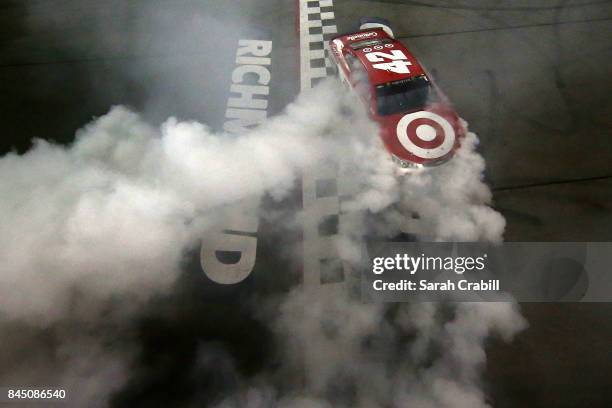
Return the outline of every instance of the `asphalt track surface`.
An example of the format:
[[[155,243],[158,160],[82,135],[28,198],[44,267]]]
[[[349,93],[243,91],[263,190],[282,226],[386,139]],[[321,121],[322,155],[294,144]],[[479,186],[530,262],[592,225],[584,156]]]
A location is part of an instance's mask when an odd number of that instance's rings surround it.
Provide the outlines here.
[[[332,5],[339,33],[353,29],[358,18],[367,14],[391,19],[397,35],[435,75],[439,83],[481,139],[480,149],[487,162],[487,178],[494,191],[495,205],[508,220],[507,241],[612,241],[612,212],[611,71],[612,1],[398,1],[336,1]],[[278,0],[221,2],[188,0],[128,1],[71,1],[34,0],[0,2],[0,108],[6,133],[0,142],[2,153],[14,148],[24,152],[33,136],[69,143],[77,129],[93,117],[106,113],[113,104],[128,104],[155,123],[171,115],[200,120],[218,129],[222,128],[239,39],[272,40],[268,115],[280,112],[300,90],[299,50],[295,2]],[[522,305],[531,326],[510,345],[491,343],[484,384],[496,407],[562,407],[611,406],[610,380],[612,325],[612,307],[604,304]],[[171,355],[171,364],[143,358],[168,374],[159,378],[180,388],[179,368],[190,361],[196,339],[211,339],[229,343],[244,372],[258,372],[270,354],[267,333],[234,301],[247,293],[283,290],[292,282],[273,282],[256,271],[281,267],[265,222],[258,227],[258,262],[252,275],[240,285],[224,288],[206,280],[195,262],[185,277],[184,291],[173,295],[141,325],[145,353]],[[146,395],[159,402],[156,385],[136,376],[116,402],[116,406],[146,406]],[[20,356],[5,356],[0,349],[0,380]],[[214,305],[215,312],[204,321],[197,312]],[[300,196],[285,204],[300,207]],[[198,13],[207,17],[194,22]]]

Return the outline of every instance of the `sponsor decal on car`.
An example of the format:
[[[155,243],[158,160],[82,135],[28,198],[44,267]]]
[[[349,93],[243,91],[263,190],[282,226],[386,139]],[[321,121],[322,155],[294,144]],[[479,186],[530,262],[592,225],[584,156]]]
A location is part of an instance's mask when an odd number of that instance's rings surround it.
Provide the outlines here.
[[[399,120],[396,130],[398,139],[403,147],[412,154],[422,159],[438,159],[450,153],[454,146],[456,137],[454,129],[446,119],[435,113],[427,111],[420,111],[405,115]]]
[[[367,52],[365,55],[368,61],[372,63],[373,68],[400,74],[406,74],[410,73],[408,66],[412,65],[405,54],[400,50],[390,50],[389,54],[381,51]],[[374,50],[380,50],[384,48],[381,46],[375,46]]]
[[[352,35],[347,37],[347,40],[352,41],[356,39],[358,39],[374,37],[378,36],[378,33],[376,32],[365,32],[367,33],[363,33]]]

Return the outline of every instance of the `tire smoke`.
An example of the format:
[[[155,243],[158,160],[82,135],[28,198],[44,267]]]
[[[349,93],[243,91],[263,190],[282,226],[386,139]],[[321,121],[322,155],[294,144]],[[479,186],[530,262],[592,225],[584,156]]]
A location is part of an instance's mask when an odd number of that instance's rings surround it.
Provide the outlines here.
[[[225,217],[227,208],[243,199],[264,196],[277,200],[289,199],[303,169],[320,163],[335,164],[344,170],[346,180],[357,187],[343,206],[356,216],[340,224],[339,252],[348,263],[357,255],[364,235],[394,236],[406,211],[418,212],[425,235],[440,240],[501,240],[504,219],[488,206],[492,195],[481,180],[484,163],[474,150],[476,136],[470,135],[456,158],[448,165],[399,181],[363,109],[341,92],[338,85],[329,81],[301,96],[280,115],[255,130],[239,137],[217,134],[201,123],[170,119],[157,129],[126,108],[116,107],[78,132],[76,141],[67,148],[38,140],[32,149],[21,156],[13,153],[0,158],[0,215],[0,303],[2,383],[55,383],[80,390],[80,398],[68,402],[73,406],[106,406],[136,370],[146,370],[134,362],[140,348],[132,334],[133,322],[155,297],[173,291],[188,250]],[[279,340],[277,364],[247,378],[235,369],[235,360],[222,345],[201,347],[197,360],[205,366],[223,361],[223,374],[209,368],[193,375],[217,379],[180,398],[185,406],[280,407],[487,406],[480,385],[480,370],[485,358],[483,341],[494,332],[509,338],[525,325],[513,304],[406,305],[388,306],[362,304],[348,292],[323,292],[313,297],[297,288],[277,300],[264,300],[252,307]],[[45,351],[46,361],[15,351],[23,341]],[[212,398],[212,389],[231,390],[230,394]],[[144,377],[155,378],[155,369]]]

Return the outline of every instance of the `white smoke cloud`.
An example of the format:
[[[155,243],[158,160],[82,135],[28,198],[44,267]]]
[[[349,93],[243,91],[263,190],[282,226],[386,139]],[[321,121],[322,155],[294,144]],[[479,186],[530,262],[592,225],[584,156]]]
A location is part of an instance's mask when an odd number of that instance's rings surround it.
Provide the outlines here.
[[[351,154],[351,141],[360,138],[359,124],[368,122],[341,111],[345,106],[342,94],[335,85],[329,84],[302,96],[281,115],[242,137],[214,133],[203,124],[169,119],[159,129],[148,125],[137,114],[123,107],[116,107],[78,132],[74,143],[66,148],[40,140],[23,156],[12,153],[0,158],[0,215],[0,321],[2,325],[0,361],[12,361],[18,343],[3,340],[16,336],[23,341],[34,341],[34,348],[47,349],[45,341],[37,341],[36,328],[59,331],[67,322],[88,332],[90,326],[104,333],[109,322],[128,329],[130,320],[152,296],[169,291],[179,274],[185,252],[201,239],[204,233],[222,221],[227,208],[245,198],[267,194],[279,200],[290,193],[303,168],[332,158],[339,151]],[[91,390],[72,406],[83,406],[87,397],[102,405],[111,391],[122,383],[128,363],[125,356],[102,344],[97,334],[58,336],[57,342],[66,358],[50,361],[41,372],[54,382]],[[0,371],[0,382],[17,384],[40,378],[29,374],[26,370]],[[12,323],[30,328],[26,330],[12,328]],[[25,362],[32,357],[21,356]],[[98,389],[91,389],[98,382]]]
[[[481,387],[481,373],[486,360],[485,339],[496,335],[507,341],[527,326],[515,303],[469,303],[447,304],[428,303],[391,305],[365,304],[352,292],[348,281],[344,287],[310,291],[302,289],[295,290],[282,303],[276,331],[286,342],[280,371],[283,382],[281,388],[290,390],[289,395],[266,405],[259,405],[248,397],[267,393],[250,391],[244,403],[233,406],[332,407],[361,407],[460,408],[489,407],[488,400]],[[378,146],[361,146],[359,155],[342,163],[345,170],[339,182],[354,185],[353,194],[341,207],[353,213],[343,217],[337,243],[339,253],[344,261],[354,265],[362,259],[364,237],[392,237],[402,231],[402,223],[414,213],[419,215],[417,223],[419,238],[440,241],[476,241],[501,242],[506,220],[491,208],[491,192],[483,182],[484,160],[476,151],[477,137],[472,133],[468,133],[454,159],[442,166],[416,172],[399,179],[393,176],[393,165],[376,154]]]
[[[474,133],[468,132],[454,158],[446,165],[437,167],[405,179],[402,188],[403,207],[418,213],[423,220],[423,227],[429,236],[439,241],[481,241],[498,242],[502,240],[505,223],[504,218],[490,207],[492,195],[488,187],[482,181],[485,166],[484,159],[474,150],[478,140]]]
[[[168,288],[176,278],[183,251],[197,240],[222,212],[222,207],[248,197],[270,194],[277,198],[283,198],[292,187],[302,168],[330,155],[347,135],[336,132],[326,139],[326,128],[337,129],[346,126],[338,114],[341,100],[333,95],[333,87],[325,87],[303,97],[288,109],[286,114],[240,138],[214,134],[203,124],[170,119],[156,130],[142,121],[138,115],[119,106],[78,132],[75,144],[66,148],[38,141],[33,149],[21,156],[10,154],[0,159],[0,170],[3,176],[0,186],[0,213],[4,216],[0,228],[0,311],[12,317],[44,323],[66,315],[70,306],[71,290],[83,290],[94,299],[107,299],[114,294],[144,297]],[[324,108],[318,100],[328,100]]]
[[[301,397],[291,403],[284,401],[290,407],[313,406],[365,407],[370,408],[391,406],[417,408],[441,407],[458,408],[488,407],[487,400],[481,386],[481,374],[486,359],[484,341],[491,336],[498,336],[508,341],[518,332],[527,326],[514,303],[461,303],[454,305],[423,303],[393,305],[365,304],[342,293],[325,291],[317,292],[317,296],[309,296],[301,291],[289,296],[284,304],[279,330],[288,343],[284,356],[286,374],[283,378],[293,381],[293,392]]]
[[[227,207],[246,198],[269,195],[278,200],[288,196],[304,168],[341,159],[342,183],[351,184],[352,197],[343,203],[343,210],[354,215],[343,219],[338,245],[345,262],[358,260],[364,235],[391,236],[399,232],[398,226],[409,213],[418,212],[424,236],[440,240],[501,240],[505,220],[488,206],[492,196],[481,179],[485,161],[475,152],[476,136],[470,133],[456,157],[446,165],[399,179],[362,108],[340,91],[337,84],[329,82],[299,97],[283,114],[241,137],[214,133],[203,124],[170,119],[157,129],[126,108],[117,107],[78,132],[75,144],[65,148],[40,141],[25,155],[10,154],[0,159],[0,215],[0,319],[36,327],[57,327],[66,321],[89,322],[94,328],[104,319],[127,321],[153,295],[169,291],[178,275],[185,252],[224,217]],[[278,372],[263,373],[254,380],[244,380],[244,391],[228,397],[220,406],[261,407],[383,407],[388,405],[419,407],[470,407],[487,406],[479,384],[486,337],[496,333],[508,338],[525,325],[513,304],[459,304],[445,317],[445,306],[430,304],[390,306],[363,304],[347,292],[317,292],[316,296],[296,288],[280,302],[280,317],[271,323],[283,345],[279,353],[284,358]],[[94,335],[59,336],[65,358],[57,362],[62,383],[89,390],[74,406],[89,405],[88,398],[102,405],[128,374],[126,354],[108,350]],[[18,373],[0,379],[24,378]]]

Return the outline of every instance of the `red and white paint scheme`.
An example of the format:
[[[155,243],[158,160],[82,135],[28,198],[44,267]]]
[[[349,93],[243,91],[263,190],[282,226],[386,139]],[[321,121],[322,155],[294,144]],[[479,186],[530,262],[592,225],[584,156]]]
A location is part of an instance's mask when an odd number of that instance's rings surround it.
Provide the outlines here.
[[[465,130],[458,115],[451,106],[448,100],[428,75],[421,65],[405,46],[394,38],[391,29],[385,26],[364,24],[361,31],[332,38],[329,43],[331,57],[336,66],[339,77],[354,91],[365,104],[372,119],[379,124],[382,141],[403,174],[411,169],[441,164],[451,158],[465,136]]]

